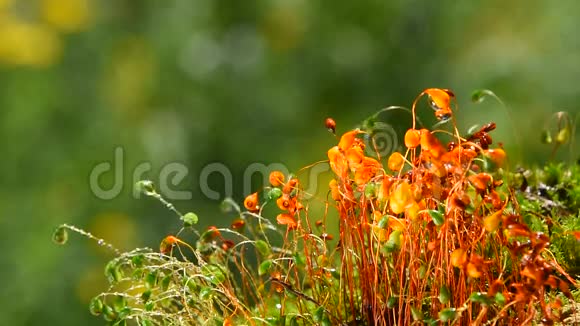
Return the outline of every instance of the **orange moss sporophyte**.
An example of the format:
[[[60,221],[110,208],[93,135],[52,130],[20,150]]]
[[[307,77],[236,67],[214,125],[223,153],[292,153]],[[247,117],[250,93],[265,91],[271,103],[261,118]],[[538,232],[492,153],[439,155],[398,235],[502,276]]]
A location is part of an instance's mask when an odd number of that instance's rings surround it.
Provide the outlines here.
[[[428,153],[432,158],[438,159],[446,153],[447,151],[441,143],[438,138],[433,135],[429,130],[425,129],[420,129],[420,140],[421,150]]]
[[[408,129],[404,137],[404,142],[406,147],[412,149],[418,147],[420,144],[421,137],[421,133],[419,130],[415,129]]]
[[[259,210],[258,192],[255,193],[253,193],[247,196],[244,201],[244,207],[248,210],[252,212],[255,212]]]
[[[489,158],[499,167],[503,166],[507,156],[505,152],[502,148],[495,148],[497,149],[492,149],[484,150],[484,155]]]
[[[297,222],[294,217],[290,214],[286,213],[282,213],[277,215],[276,219],[279,225],[286,225],[290,230],[296,228],[297,226]]]
[[[405,160],[401,153],[397,152],[393,152],[389,157],[387,163],[388,168],[392,171],[396,171],[400,170],[403,166],[405,162]]]
[[[452,115],[451,107],[450,107],[452,99],[455,99],[455,96],[453,92],[447,89],[430,88],[423,92],[429,95],[429,103],[432,109],[435,110],[435,115],[438,120],[448,120]]]
[[[341,136],[340,140],[338,144],[338,147],[341,152],[345,152],[349,149],[351,148],[355,141],[357,135],[363,133],[363,132],[357,129],[358,130],[354,130],[347,132]]]
[[[282,191],[284,194],[288,194],[290,193],[298,187],[299,183],[298,179],[294,178],[292,178],[288,180],[288,181],[284,186],[282,190]]]
[[[206,231],[202,234],[202,240],[206,241],[207,242],[214,240],[217,238],[221,237],[221,233],[216,226],[209,226]]]
[[[231,229],[236,230],[242,231],[246,224],[245,220],[238,218],[239,219],[235,219],[231,224]]]
[[[325,126],[328,130],[334,134],[335,134],[336,130],[336,123],[334,119],[330,118],[326,118],[325,121]]]
[[[339,189],[336,179],[332,179],[329,183],[329,186],[331,194],[331,198],[336,201],[338,201],[341,199],[341,195]]]
[[[355,184],[360,185],[364,185],[368,183],[372,178],[376,176],[378,172],[382,169],[382,165],[378,161],[373,158],[368,157],[364,157],[362,161],[358,167],[354,169],[355,171],[354,180]]]
[[[274,187],[278,187],[284,184],[285,180],[285,177],[283,173],[279,171],[272,171],[269,175],[269,180],[270,184]]]
[[[338,146],[335,146],[329,149],[327,153],[329,161],[330,166],[334,173],[341,177],[345,177],[348,172],[348,162],[344,154],[340,150]]]
[[[279,209],[280,208],[282,210],[290,210],[292,207],[293,202],[288,194],[284,194],[279,198],[278,198],[276,202]]]
[[[167,254],[171,252],[174,247],[175,246],[179,244],[183,245],[193,250],[189,244],[172,235],[169,235],[163,239],[160,245],[160,252],[164,254]]]

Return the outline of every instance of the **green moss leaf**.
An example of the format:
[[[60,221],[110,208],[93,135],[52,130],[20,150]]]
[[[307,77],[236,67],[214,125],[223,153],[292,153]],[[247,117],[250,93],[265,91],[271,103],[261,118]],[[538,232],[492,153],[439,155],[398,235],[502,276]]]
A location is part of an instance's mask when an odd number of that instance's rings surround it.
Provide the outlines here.
[[[194,213],[190,212],[186,214],[181,218],[185,227],[190,227],[198,223],[199,219],[197,215]]]
[[[497,292],[494,297],[495,302],[499,305],[502,306],[506,303],[506,299],[504,295],[500,292]]]
[[[115,311],[109,306],[108,305],[104,305],[103,308],[103,316],[105,320],[111,322],[116,320],[117,319],[117,315]]]
[[[439,296],[439,300],[442,304],[446,304],[450,301],[451,297],[451,293],[449,289],[446,285],[442,285],[440,289]]]
[[[398,298],[395,296],[391,296],[387,301],[387,308],[391,309],[395,307],[396,306],[398,302]]]
[[[422,321],[424,317],[422,312],[420,308],[412,307],[411,306],[411,311],[413,320],[416,321]]]
[[[110,283],[114,284],[115,283],[119,282],[122,278],[123,276],[119,267],[116,262],[118,261],[112,260],[105,266],[105,275]]]
[[[272,265],[272,261],[271,260],[267,260],[265,261],[264,261],[260,264],[258,269],[258,273],[260,276],[264,275],[268,273]]]
[[[434,224],[438,226],[443,225],[444,221],[444,216],[440,211],[436,210],[428,210],[428,214],[429,214],[434,223]]]
[[[149,300],[151,297],[152,293],[151,289],[147,289],[142,293],[141,298],[142,301],[145,302],[149,301]]]
[[[103,302],[100,297],[95,297],[90,301],[89,306],[89,310],[92,315],[98,316],[102,314],[104,305]]]
[[[488,305],[492,303],[492,301],[490,297],[484,292],[474,292],[470,295],[469,299],[473,302]]]
[[[441,310],[438,315],[440,320],[444,322],[446,322],[451,321],[455,319],[457,315],[457,311],[456,308],[446,308],[442,310]]]
[[[142,267],[144,263],[145,259],[145,257],[143,254],[140,254],[133,256],[131,259],[132,264],[137,268]]]
[[[313,316],[313,320],[318,323],[319,323],[323,320],[324,316],[324,308],[321,306],[319,306],[314,312]]]
[[[211,264],[207,264],[202,267],[202,274],[210,280],[210,282],[217,285],[222,283],[225,281],[226,277],[224,273],[221,269],[221,268],[216,265]]]
[[[376,184],[372,183],[367,183],[364,189],[364,193],[365,197],[370,198],[375,197],[376,193]]]
[[[276,200],[282,196],[282,190],[278,188],[273,188],[268,192],[267,197],[270,201]]]
[[[145,276],[145,283],[148,288],[152,288],[156,286],[157,282],[157,273],[156,271],[152,271]]]
[[[402,231],[396,230],[390,233],[388,241],[385,243],[385,247],[388,252],[391,252],[399,248],[401,239],[401,235]]]
[[[165,292],[168,289],[172,279],[172,275],[166,275],[161,281],[161,287]]]
[[[199,296],[201,300],[206,300],[210,299],[211,295],[213,291],[212,288],[208,287],[205,287],[201,289],[199,293]]]
[[[388,215],[384,215],[379,221],[377,225],[380,228],[385,228],[388,224],[389,217]]]
[[[255,246],[258,251],[262,257],[266,257],[270,255],[271,252],[269,244],[266,241],[262,240],[258,240],[255,242]]]

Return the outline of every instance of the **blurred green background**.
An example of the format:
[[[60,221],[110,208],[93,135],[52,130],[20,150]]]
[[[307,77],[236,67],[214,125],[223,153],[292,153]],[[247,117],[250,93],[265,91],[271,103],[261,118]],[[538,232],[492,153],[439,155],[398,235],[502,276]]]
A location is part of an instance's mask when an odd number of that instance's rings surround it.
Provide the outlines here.
[[[523,159],[527,166],[547,161],[551,149],[540,143],[540,131],[553,112],[565,110],[576,116],[580,99],[580,39],[577,34],[579,1],[514,0],[436,1],[371,0],[355,1],[286,0],[272,1],[174,0],[0,0],[0,217],[3,254],[0,272],[0,325],[101,325],[104,321],[88,314],[87,301],[106,287],[102,266],[112,255],[88,240],[72,235],[66,247],[57,247],[49,238],[58,223],[74,223],[124,249],[144,246],[157,247],[162,237],[179,229],[179,221],[158,203],[148,198],[135,199],[132,193],[133,171],[139,163],[149,162],[153,169],[145,176],[156,182],[165,163],[179,162],[190,169],[186,179],[173,188],[192,191],[193,199],[174,203],[183,211],[196,211],[203,224],[228,225],[230,219],[218,211],[219,201],[208,199],[199,189],[200,172],[210,162],[220,162],[233,173],[234,200],[243,201],[243,170],[250,164],[283,162],[291,171],[325,158],[326,149],[336,142],[323,126],[324,117],[334,116],[340,132],[353,127],[377,110],[388,105],[410,105],[417,94],[426,87],[451,88],[457,96],[460,109],[456,114],[461,131],[476,123],[498,122],[493,138],[504,143],[513,164]],[[124,148],[122,190],[111,200],[101,200],[91,192],[89,177],[96,164],[113,160],[116,146]],[[478,105],[470,102],[471,91],[482,88],[492,89],[509,106],[507,110],[491,100]],[[409,127],[408,115],[384,116],[399,133]],[[210,177],[211,189],[226,191],[222,180],[217,176]],[[115,181],[112,171],[101,179],[103,188],[111,187]],[[434,123],[430,110],[423,108],[425,122]],[[566,149],[557,155],[561,160],[574,158]]]

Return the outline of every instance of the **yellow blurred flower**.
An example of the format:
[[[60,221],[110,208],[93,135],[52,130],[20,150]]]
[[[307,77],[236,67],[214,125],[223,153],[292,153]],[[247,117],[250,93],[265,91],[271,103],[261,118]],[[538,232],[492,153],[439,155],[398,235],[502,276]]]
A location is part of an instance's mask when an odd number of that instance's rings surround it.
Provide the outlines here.
[[[91,22],[92,21],[90,0],[41,0],[41,13],[44,20],[62,32],[78,32],[86,29]]]
[[[143,109],[147,104],[155,79],[156,69],[156,59],[154,54],[146,40],[136,37],[128,37],[115,45],[109,66],[103,77],[103,88],[104,96],[109,102],[110,106],[124,117],[133,119],[140,115]]]
[[[9,7],[13,2],[13,0],[0,0],[0,10],[1,11]],[[0,16],[2,13],[0,12]]]
[[[109,212],[107,213],[102,213],[94,217],[87,230],[96,236],[105,240],[119,249],[124,250],[135,247],[137,244],[137,226],[134,220],[129,216],[125,214],[117,212]],[[103,247],[99,247],[99,250],[107,254],[111,253]]]
[[[261,29],[264,37],[268,45],[274,50],[284,52],[298,47],[303,40],[307,29],[305,14],[300,2],[293,4],[281,4],[275,5],[265,14]]]
[[[108,286],[106,278],[103,274],[103,265],[97,265],[85,269],[80,275],[76,283],[76,293],[78,298],[81,302],[86,304],[89,303],[92,298],[104,288]]]
[[[56,33],[50,27],[39,24],[20,21],[5,15],[0,22],[0,62],[13,65],[44,67],[52,64],[60,58],[62,51],[62,44],[60,39]]]

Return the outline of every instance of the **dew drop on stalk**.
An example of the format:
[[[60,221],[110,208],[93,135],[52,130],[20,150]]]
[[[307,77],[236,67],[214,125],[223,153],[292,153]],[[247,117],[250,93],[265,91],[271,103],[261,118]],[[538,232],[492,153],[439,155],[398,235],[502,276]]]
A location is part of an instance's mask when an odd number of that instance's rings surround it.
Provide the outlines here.
[[[52,238],[54,242],[60,245],[64,245],[67,241],[68,239],[68,233],[65,227],[61,226],[62,227],[58,227],[54,232]]]

